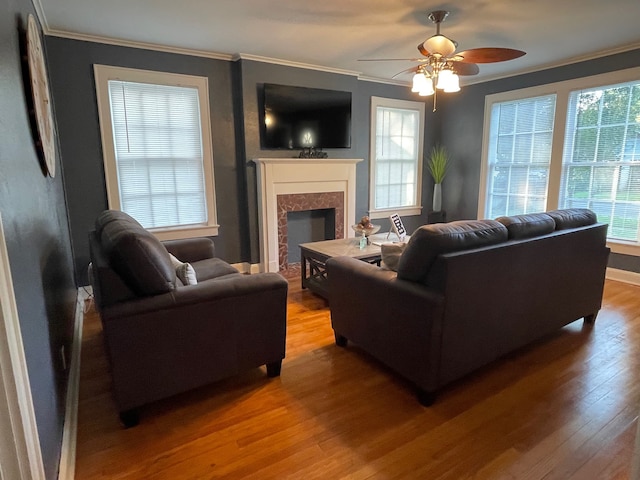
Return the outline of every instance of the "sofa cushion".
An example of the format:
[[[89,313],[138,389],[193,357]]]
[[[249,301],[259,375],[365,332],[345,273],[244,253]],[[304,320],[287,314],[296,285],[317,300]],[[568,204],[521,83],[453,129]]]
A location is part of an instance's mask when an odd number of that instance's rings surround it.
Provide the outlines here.
[[[572,208],[568,209],[561,209],[547,212],[554,220],[556,224],[556,230],[560,230],[591,225],[597,223],[597,215],[589,209],[583,208]]]
[[[438,255],[458,251],[496,244],[508,240],[508,230],[502,223],[492,220],[464,220],[446,223],[432,224],[420,227],[413,233],[401,258],[398,267],[398,278],[413,281],[425,281],[431,267]]]
[[[401,256],[405,249],[407,244],[403,242],[394,242],[394,243],[381,244],[381,268],[397,272],[398,266]]]
[[[508,231],[509,239],[525,239],[550,233],[554,231],[556,227],[554,219],[546,213],[535,213],[531,214],[527,214],[511,216],[505,216],[495,219],[504,225]]]
[[[223,260],[218,258],[209,258],[201,261],[193,262],[192,265],[195,270],[199,282],[220,277],[231,274],[239,274],[238,270]]]
[[[112,267],[122,278],[125,283],[137,294],[142,296],[153,295],[169,292],[175,288],[176,274],[170,260],[169,253],[159,240],[143,228],[129,216],[124,217],[119,214],[107,214],[99,216],[96,226],[100,228],[100,243]]]

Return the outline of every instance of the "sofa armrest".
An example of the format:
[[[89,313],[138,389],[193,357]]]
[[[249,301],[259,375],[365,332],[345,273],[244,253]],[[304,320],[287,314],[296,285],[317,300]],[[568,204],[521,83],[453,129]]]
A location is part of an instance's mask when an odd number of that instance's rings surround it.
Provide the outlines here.
[[[181,315],[180,311],[187,307],[197,310],[211,309],[213,304],[217,302],[251,302],[251,297],[255,295],[261,295],[266,292],[272,292],[274,296],[279,292],[284,292],[286,305],[286,293],[288,289],[288,283],[283,277],[276,273],[262,273],[251,275],[238,274],[226,275],[186,287],[177,288],[173,291],[165,294],[147,297],[142,297],[129,301],[109,306],[102,311],[102,319],[106,322],[114,318],[129,317],[151,313],[158,313],[175,312],[175,315]],[[256,305],[257,310],[263,307]]]
[[[349,257],[334,257],[326,261],[329,284],[329,298],[332,326],[336,334],[354,342],[378,359],[427,391],[437,388],[441,347],[444,298],[442,294],[419,283],[398,279],[395,273]]]
[[[182,262],[191,263],[202,260],[215,257],[215,246],[213,240],[207,237],[200,237],[196,238],[192,238],[175,240],[162,241],[163,245],[167,248],[168,251]]]

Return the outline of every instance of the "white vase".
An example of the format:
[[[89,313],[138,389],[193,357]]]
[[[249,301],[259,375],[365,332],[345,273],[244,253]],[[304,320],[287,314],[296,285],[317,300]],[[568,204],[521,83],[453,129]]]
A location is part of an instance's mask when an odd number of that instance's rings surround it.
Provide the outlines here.
[[[433,198],[433,211],[437,212],[441,211],[441,206],[442,208],[441,201],[442,203],[441,192],[441,183],[437,183],[434,185]]]

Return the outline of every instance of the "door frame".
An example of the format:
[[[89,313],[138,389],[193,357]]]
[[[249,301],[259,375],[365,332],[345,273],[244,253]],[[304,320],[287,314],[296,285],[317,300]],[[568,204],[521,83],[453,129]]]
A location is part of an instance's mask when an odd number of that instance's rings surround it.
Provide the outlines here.
[[[32,398],[26,361],[22,339],[9,259],[2,221],[2,216],[0,212],[0,479],[5,480],[15,479],[26,480],[45,480],[44,467]]]

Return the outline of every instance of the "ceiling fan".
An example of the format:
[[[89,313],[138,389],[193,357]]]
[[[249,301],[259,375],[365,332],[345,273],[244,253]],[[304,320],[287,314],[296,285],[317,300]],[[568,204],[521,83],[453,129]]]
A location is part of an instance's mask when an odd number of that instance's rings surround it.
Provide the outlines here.
[[[436,97],[438,89],[448,92],[455,92],[460,90],[459,81],[459,75],[475,75],[479,73],[478,63],[493,63],[511,60],[525,55],[524,51],[507,48],[499,48],[495,47],[470,49],[456,53],[457,43],[440,33],[440,24],[450,15],[448,11],[439,10],[429,13],[428,18],[436,24],[436,33],[417,46],[418,51],[422,54],[423,58],[399,59],[364,59],[360,61],[393,61],[402,60],[419,62],[419,66],[413,66],[394,75],[393,78],[406,73],[414,72],[412,90],[422,96],[434,95],[434,112],[436,109]]]

